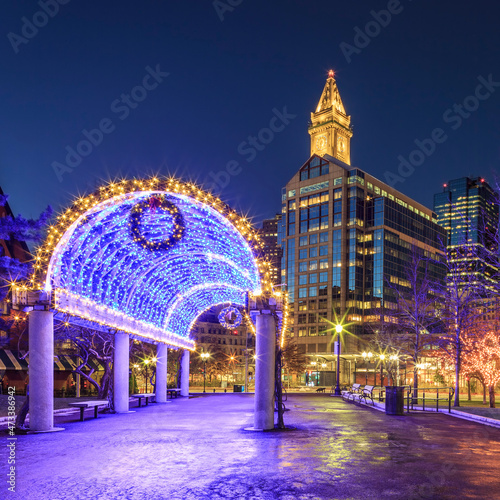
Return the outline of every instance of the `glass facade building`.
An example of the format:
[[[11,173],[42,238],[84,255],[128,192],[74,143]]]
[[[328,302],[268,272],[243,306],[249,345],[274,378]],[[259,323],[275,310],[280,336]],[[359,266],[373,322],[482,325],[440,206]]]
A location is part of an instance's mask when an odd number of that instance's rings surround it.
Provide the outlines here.
[[[452,256],[460,250],[461,258],[466,257],[464,264],[468,272],[475,272],[478,281],[486,285],[494,280],[498,274],[498,243],[497,236],[499,221],[499,212],[494,191],[484,179],[479,177],[474,178],[465,177],[449,181],[443,187],[443,191],[434,195],[434,209],[437,215],[438,221],[448,232],[446,245]]]
[[[312,356],[322,355],[327,360],[333,360],[334,325],[341,320],[349,325],[349,334],[343,337],[342,355],[357,354],[365,348],[364,339],[385,308],[394,308],[396,300],[394,287],[410,289],[405,274],[405,269],[415,249],[427,257],[436,279],[444,279],[440,242],[447,237],[445,230],[437,224],[436,215],[428,209],[365,172],[344,162],[341,156],[314,153],[301,167],[282,190],[282,217],[278,231],[279,242],[283,247],[282,267],[282,283],[286,284],[289,294],[291,317],[289,335],[295,338],[301,349]],[[339,122],[333,120],[332,127],[339,127]],[[329,124],[322,121],[323,130]]]

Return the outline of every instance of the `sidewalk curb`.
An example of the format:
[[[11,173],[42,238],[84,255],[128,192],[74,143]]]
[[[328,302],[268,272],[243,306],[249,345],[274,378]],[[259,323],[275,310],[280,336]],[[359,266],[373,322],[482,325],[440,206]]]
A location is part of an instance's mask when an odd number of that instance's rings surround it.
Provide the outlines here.
[[[441,410],[438,412],[434,409],[430,409],[428,413],[437,413],[478,423],[484,425],[500,429],[500,420],[493,419],[488,417],[485,417],[461,411],[452,409],[450,414],[447,410]],[[375,403],[374,406],[363,403],[360,403],[361,406],[370,408],[385,413],[385,406],[381,403]],[[404,415],[408,415],[406,411]]]
[[[500,420],[493,419],[491,418],[460,411],[452,409],[451,413],[445,412],[447,413],[443,412],[443,413],[453,417],[471,421],[485,425],[486,425],[500,429]]]

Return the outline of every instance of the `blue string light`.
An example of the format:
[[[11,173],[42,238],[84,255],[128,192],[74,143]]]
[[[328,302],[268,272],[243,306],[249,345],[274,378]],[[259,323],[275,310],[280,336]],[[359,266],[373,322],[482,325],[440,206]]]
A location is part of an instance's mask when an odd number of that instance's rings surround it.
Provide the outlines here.
[[[62,234],[54,233],[59,237],[51,243],[50,236],[44,252],[50,253],[44,288],[55,292],[57,307],[61,310],[149,338],[177,345],[191,347],[195,344],[189,340],[189,333],[199,315],[213,305],[228,303],[243,306],[247,292],[259,294],[261,290],[260,270],[251,246],[244,236],[249,229],[244,219],[233,222],[224,210],[188,195],[164,190],[138,190],[119,194],[100,201],[95,200],[75,218]],[[37,259],[42,262],[42,252]]]

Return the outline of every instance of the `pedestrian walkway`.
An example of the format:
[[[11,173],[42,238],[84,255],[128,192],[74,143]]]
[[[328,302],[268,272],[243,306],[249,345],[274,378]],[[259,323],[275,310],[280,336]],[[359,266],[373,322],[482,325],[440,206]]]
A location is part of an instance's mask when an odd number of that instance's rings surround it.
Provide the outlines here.
[[[500,497],[500,430],[443,415],[426,414],[395,417],[320,394],[290,395],[284,421],[296,430],[264,433],[245,431],[253,423],[253,394],[209,394],[190,399],[180,398],[167,405],[150,405],[129,414],[108,414],[83,422],[68,420],[68,416],[56,417],[55,425],[65,427],[65,432],[36,435],[18,436],[16,443],[16,494],[0,492],[0,498],[65,500],[69,498],[94,499],[166,499],[170,500],[203,499],[402,499],[494,499]]]

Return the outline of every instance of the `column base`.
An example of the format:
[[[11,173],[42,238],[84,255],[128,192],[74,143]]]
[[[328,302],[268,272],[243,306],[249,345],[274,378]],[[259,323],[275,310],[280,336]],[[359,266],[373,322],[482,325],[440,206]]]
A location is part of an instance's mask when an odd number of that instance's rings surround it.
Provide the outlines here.
[[[64,428],[58,427],[54,427],[48,430],[29,430],[25,433],[28,434],[37,434],[55,432],[63,431],[66,429]]]

